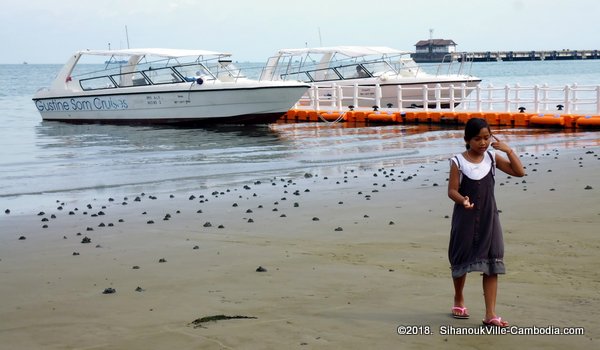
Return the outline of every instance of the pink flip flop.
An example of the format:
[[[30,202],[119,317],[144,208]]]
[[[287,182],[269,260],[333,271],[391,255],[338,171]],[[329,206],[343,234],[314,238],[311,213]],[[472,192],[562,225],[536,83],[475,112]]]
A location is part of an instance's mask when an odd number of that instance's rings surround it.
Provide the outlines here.
[[[468,310],[466,307],[462,307],[454,306],[453,308],[452,306],[451,312],[452,316],[457,319],[467,319],[471,316],[468,314]]]
[[[495,326],[497,327],[504,328],[509,326],[508,322],[504,321],[502,321],[501,317],[497,316],[487,320],[482,320],[482,321],[485,326]]]

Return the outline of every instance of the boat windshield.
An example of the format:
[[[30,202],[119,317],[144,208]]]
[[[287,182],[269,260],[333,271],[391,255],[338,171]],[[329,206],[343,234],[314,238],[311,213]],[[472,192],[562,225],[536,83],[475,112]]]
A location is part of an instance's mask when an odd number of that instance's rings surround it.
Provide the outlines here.
[[[349,57],[339,53],[336,54],[306,55],[302,57],[292,55],[288,56],[282,56],[272,62],[273,66],[267,68],[273,76],[283,80],[298,80],[308,82],[315,82],[377,77],[385,73],[396,75],[399,71],[392,62],[396,61],[401,62],[400,55],[395,55],[391,56],[385,55],[381,56],[369,55],[365,56]]]
[[[87,65],[76,64],[69,79],[78,82],[83,90],[96,90],[139,86],[196,82],[199,77],[206,81],[213,81],[234,82],[240,78],[246,78],[237,67],[228,60],[219,59],[188,62],[184,63],[177,60],[148,61],[144,59],[132,65],[126,64],[105,64],[104,69],[99,69],[99,64]]]
[[[184,77],[185,81],[190,82],[194,81],[201,76],[204,79],[215,79],[211,73],[204,65],[200,64],[193,64],[189,65],[186,65],[174,67],[180,75]]]

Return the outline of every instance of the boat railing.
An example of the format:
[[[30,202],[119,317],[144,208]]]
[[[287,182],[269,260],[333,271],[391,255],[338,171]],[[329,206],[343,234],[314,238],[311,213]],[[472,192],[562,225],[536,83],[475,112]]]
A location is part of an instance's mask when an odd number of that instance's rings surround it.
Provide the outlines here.
[[[313,85],[301,99],[296,103],[295,108],[303,109],[326,110],[343,112],[351,106],[355,109],[387,108],[392,111],[402,112],[408,110],[421,109],[426,111],[431,110],[492,112],[505,112],[526,111],[532,113],[542,113],[559,111],[566,114],[575,113],[593,113],[600,114],[600,85],[586,86],[576,84],[561,86],[537,85],[529,86],[513,85],[497,86],[491,85],[470,87],[463,83],[459,85],[412,86],[406,87],[398,86],[395,97],[396,103],[386,106],[381,106],[382,96],[382,90],[379,84],[372,86],[345,86],[334,84],[327,86],[319,86]],[[405,96],[416,96],[409,99]]]
[[[444,55],[441,62],[437,67],[436,75],[470,75],[471,73],[472,65],[474,61],[474,55],[471,53],[460,52],[462,53],[453,53]]]

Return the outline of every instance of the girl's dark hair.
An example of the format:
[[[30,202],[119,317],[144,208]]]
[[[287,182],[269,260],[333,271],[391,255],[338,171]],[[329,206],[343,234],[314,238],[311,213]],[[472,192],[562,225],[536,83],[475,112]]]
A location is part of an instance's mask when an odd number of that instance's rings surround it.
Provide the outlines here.
[[[470,148],[469,141],[480,133],[481,129],[486,128],[491,132],[489,125],[485,119],[479,118],[471,118],[466,122],[465,128],[464,139],[466,143],[466,147],[467,151]]]

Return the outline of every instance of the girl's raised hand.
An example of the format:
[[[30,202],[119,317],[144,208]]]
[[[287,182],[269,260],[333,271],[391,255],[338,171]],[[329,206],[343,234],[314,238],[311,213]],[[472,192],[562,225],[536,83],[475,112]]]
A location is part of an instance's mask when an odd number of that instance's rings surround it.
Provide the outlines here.
[[[492,135],[492,137],[495,141],[491,143],[491,145],[494,149],[502,151],[506,153],[510,152],[512,150],[511,149],[505,142],[501,141],[494,135]]]

